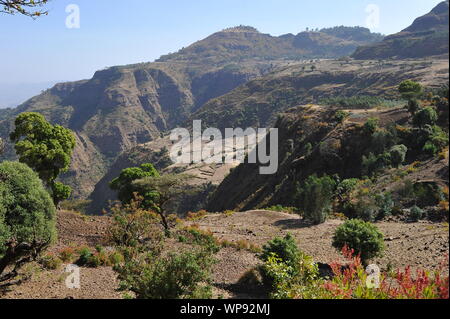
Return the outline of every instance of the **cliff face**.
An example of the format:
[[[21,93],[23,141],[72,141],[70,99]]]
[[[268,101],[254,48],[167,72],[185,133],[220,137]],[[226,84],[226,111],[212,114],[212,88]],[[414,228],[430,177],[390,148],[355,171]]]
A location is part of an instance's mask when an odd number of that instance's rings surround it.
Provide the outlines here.
[[[388,36],[382,42],[358,48],[352,56],[356,59],[382,59],[395,57],[402,58],[414,58],[439,55],[448,54],[449,46],[449,1],[444,1],[439,4],[429,13],[416,19],[412,25],[399,33]]]
[[[16,109],[11,111],[1,119],[1,136],[6,140],[13,127],[13,118],[22,112],[41,112],[49,121],[69,127],[76,134],[77,142],[70,171],[62,178],[75,188],[75,196],[88,196],[95,184],[103,177],[110,165],[120,153],[133,147],[160,137],[161,132],[166,131],[185,121],[194,110],[205,101],[227,92],[261,74],[269,66],[255,65],[248,65],[238,70],[209,66],[200,66],[196,67],[167,63],[155,63],[125,67],[118,67],[96,72],[92,80],[60,84],[31,99]],[[7,153],[8,157],[14,156],[10,144]]]
[[[73,130],[76,135],[77,143],[70,171],[61,178],[73,187],[75,197],[87,197],[94,189],[95,184],[105,175],[112,164],[122,152],[129,150],[135,146],[158,138],[162,133],[186,122],[190,115],[208,101],[222,95],[251,80],[289,63],[291,57],[299,58],[316,50],[314,55],[325,56],[320,52],[306,44],[294,48],[292,37],[274,37],[262,34],[250,27],[239,27],[221,31],[174,54],[163,57],[157,62],[115,67],[96,72],[92,79],[78,82],[59,84],[24,103],[16,109],[1,111],[0,116],[0,136],[6,140],[13,127],[13,120],[19,113],[30,111],[43,113],[49,121],[63,125]],[[12,146],[7,144],[6,158],[13,158],[14,154]],[[357,43],[373,41],[374,37],[369,33]],[[332,36],[332,41],[339,43],[349,41],[338,36]],[[339,56],[343,51],[334,52],[332,47],[327,55]],[[356,28],[354,32],[362,32]]]
[[[192,115],[192,119],[201,119],[206,127],[216,127],[222,130],[229,127],[270,127],[274,125],[278,114],[289,108],[308,103],[317,103],[327,97],[365,95],[389,98],[398,98],[397,86],[403,80],[412,79],[420,82],[426,86],[438,86],[448,82],[448,60],[437,60],[393,61],[385,62],[325,60],[325,61],[301,63],[281,68],[263,77],[253,80],[225,95],[211,100]]]

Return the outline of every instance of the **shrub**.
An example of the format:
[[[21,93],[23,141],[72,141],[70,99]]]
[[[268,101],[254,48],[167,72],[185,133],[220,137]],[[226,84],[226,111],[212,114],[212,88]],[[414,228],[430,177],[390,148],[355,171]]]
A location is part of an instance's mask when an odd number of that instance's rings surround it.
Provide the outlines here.
[[[363,132],[364,130],[365,134],[370,135],[374,134],[378,128],[378,125],[379,119],[375,118],[369,118],[366,122],[363,127]]]
[[[402,164],[405,160],[408,149],[405,145],[396,145],[391,148],[389,152],[390,156],[390,160],[391,164],[395,167],[397,167]]]
[[[408,105],[407,108],[409,112],[413,115],[417,114],[415,113],[420,109],[420,105],[418,101],[419,100],[414,99],[412,99],[408,101]]]
[[[157,216],[155,213],[142,209],[140,203],[142,199],[138,197],[129,204],[119,204],[112,208],[112,217],[113,221],[107,231],[108,239],[114,244],[119,247],[137,247],[141,244],[146,243],[152,245],[153,250],[161,246],[162,238],[158,226],[159,221]]]
[[[430,107],[425,107],[415,114],[415,115],[413,119],[413,124],[421,128],[425,127],[427,125],[433,125],[437,122],[438,118],[438,115],[434,108]]]
[[[55,270],[59,268],[62,264],[62,260],[56,256],[52,254],[48,254],[43,256],[39,259],[39,262],[42,266],[43,267],[48,270]]]
[[[416,222],[423,218],[424,214],[424,211],[420,208],[417,206],[413,206],[410,210],[409,215],[409,219],[412,221]]]
[[[345,122],[344,121],[349,115],[349,113],[341,110],[338,110],[335,114],[335,120],[339,123]]]
[[[360,255],[363,262],[366,262],[375,257],[380,256],[384,248],[384,243],[383,234],[371,223],[356,219],[347,221],[336,229],[333,239],[333,247],[340,251],[345,247],[347,247],[355,251],[356,254]]]
[[[313,261],[311,257],[303,253],[297,246],[294,238],[290,233],[283,238],[275,238],[263,246],[263,251],[259,257],[264,263],[260,270],[265,286],[271,289],[271,298],[289,298],[288,293],[288,288],[294,285],[304,286],[313,282],[318,277],[318,267]]]
[[[0,166],[0,282],[16,278],[19,269],[26,263],[37,258],[56,238],[56,210],[51,198],[45,189],[37,174],[24,164],[13,162],[2,162]],[[14,266],[8,272],[4,273],[10,266]]]
[[[313,223],[318,224],[323,223],[326,219],[331,210],[336,186],[336,182],[331,177],[326,175],[320,178],[314,175],[307,177],[303,187],[299,191],[300,203],[299,203],[303,210],[305,218],[312,221]]]
[[[74,249],[70,247],[67,247],[63,249],[59,252],[59,257],[62,261],[67,263],[72,261],[76,253]]]
[[[400,93],[404,99],[412,99],[417,98],[421,96],[423,92],[423,87],[418,83],[411,80],[408,80],[401,82],[398,89]]]
[[[170,253],[165,256],[160,256],[156,257],[151,254],[146,254],[138,258],[128,259],[125,256],[125,262],[123,266],[116,266],[114,269],[118,272],[122,290],[133,291],[138,299],[178,299],[201,298],[207,298],[211,297],[211,288],[209,284],[210,278],[210,270],[213,263],[211,255],[200,250],[176,253]]]
[[[266,261],[274,254],[279,258],[285,263],[290,266],[294,267],[297,263],[299,258],[300,252],[295,241],[295,239],[291,234],[287,234],[284,238],[277,237],[270,241],[265,245],[263,247],[263,251],[260,257],[261,261]]]

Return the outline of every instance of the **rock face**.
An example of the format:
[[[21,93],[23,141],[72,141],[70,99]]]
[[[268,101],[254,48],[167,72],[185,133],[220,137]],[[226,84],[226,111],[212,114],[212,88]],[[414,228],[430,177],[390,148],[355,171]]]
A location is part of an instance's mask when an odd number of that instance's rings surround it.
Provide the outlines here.
[[[319,103],[324,98],[340,96],[368,95],[394,99],[398,97],[397,87],[400,82],[407,79],[412,79],[420,82],[426,86],[439,86],[448,82],[448,60],[443,59],[431,60],[418,60],[409,61],[391,61],[387,62],[326,60],[317,62],[300,63],[281,68],[265,76],[253,80],[225,95],[211,100],[193,114],[192,119],[201,119],[206,127],[215,127],[221,129],[236,127],[270,127],[274,125],[278,114],[289,108],[308,103]]]
[[[448,55],[449,47],[449,1],[444,1],[439,4],[429,13],[416,19],[412,25],[399,33],[386,37],[382,42],[358,48],[352,56],[356,59],[381,59],[397,57],[398,58],[414,58],[423,57],[446,54]]]
[[[174,54],[163,57],[156,62],[108,68],[95,73],[92,79],[76,82],[59,84],[24,103],[14,110],[0,110],[0,137],[6,140],[13,127],[13,120],[20,112],[41,112],[49,121],[66,126],[76,133],[77,143],[71,169],[62,179],[72,186],[76,197],[86,197],[94,190],[94,186],[107,172],[120,153],[131,149],[137,145],[151,141],[159,137],[164,132],[186,122],[190,115],[208,101],[225,94],[248,81],[289,63],[291,57],[300,58],[305,55],[324,56],[323,52],[305,44],[293,45],[295,36],[277,37],[262,34],[250,27],[239,27],[221,31]],[[374,42],[379,36],[368,33],[361,39],[353,40],[333,35],[330,41],[338,43],[335,47],[347,47],[346,52],[331,49],[326,52],[326,56],[339,56],[343,53],[351,53],[352,47],[358,44]],[[14,154],[12,146],[7,144],[5,158],[13,158]],[[367,29],[351,28],[350,33],[365,33]]]

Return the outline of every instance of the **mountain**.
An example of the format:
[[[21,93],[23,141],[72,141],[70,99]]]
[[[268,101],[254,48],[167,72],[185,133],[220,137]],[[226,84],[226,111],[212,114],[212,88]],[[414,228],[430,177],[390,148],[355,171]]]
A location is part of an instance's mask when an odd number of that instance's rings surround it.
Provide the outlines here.
[[[356,59],[383,59],[396,57],[399,58],[414,58],[438,55],[447,54],[448,56],[449,46],[449,1],[444,1],[439,4],[429,13],[416,19],[411,26],[396,34],[387,36],[382,42],[361,47],[351,56]]]
[[[74,82],[60,83],[27,101],[15,109],[0,113],[0,136],[6,140],[13,127],[13,120],[19,113],[31,111],[43,113],[49,121],[66,126],[75,132],[77,143],[70,171],[62,177],[64,181],[73,187],[75,197],[87,197],[94,189],[95,184],[105,175],[110,167],[121,153],[137,145],[148,142],[160,137],[162,133],[182,124],[206,102],[227,93],[250,80],[268,73],[291,62],[290,58],[300,59],[306,56],[327,57],[348,54],[359,44],[373,41],[380,36],[369,33],[367,29],[339,27],[341,34],[309,33],[314,40],[312,42],[298,41],[299,37],[291,35],[278,37],[262,34],[255,29],[248,27],[237,27],[224,30],[181,50],[177,53],[165,56],[155,62],[113,67],[95,72],[92,79]],[[8,144],[5,156],[10,159],[14,157],[12,146]]]
[[[351,54],[359,45],[377,42],[383,39],[382,34],[371,33],[369,29],[358,27],[339,27],[323,29],[319,31],[303,32],[296,35],[288,34],[277,37],[261,33],[253,27],[242,26],[222,30],[176,53],[163,56],[158,60],[159,62],[176,61],[198,61],[212,63],[237,62],[247,59],[269,60],[278,59],[330,58],[334,58]]]
[[[270,73],[249,81],[226,94],[211,100],[194,113],[189,120],[184,123],[183,127],[191,127],[193,119],[202,120],[203,127],[215,127],[223,131],[225,128],[274,127],[280,114],[292,108],[309,103],[323,103],[328,98],[343,97],[373,96],[365,99],[372,101],[368,107],[363,103],[359,108],[381,106],[403,106],[403,101],[395,101],[398,97],[397,86],[402,80],[409,79],[417,80],[427,87],[439,87],[448,82],[448,60],[434,60],[390,61],[380,62],[343,60],[326,60],[317,62],[295,62],[275,69]],[[89,212],[98,212],[107,207],[108,201],[116,198],[114,193],[109,190],[108,183],[126,167],[135,166],[148,162],[156,163],[161,169],[165,169],[169,164],[161,166],[161,150],[165,145],[168,149],[171,144],[166,136],[149,143],[135,147],[122,153],[105,175],[96,185],[90,197],[92,203]],[[249,187],[242,191],[242,196],[255,189],[246,184],[247,177],[235,174],[250,165],[242,165],[235,169],[228,179],[219,188],[221,196],[232,189],[226,188],[241,179],[243,184]],[[225,207],[236,208],[240,202],[228,201],[228,195],[216,199],[217,206],[211,204],[210,208],[219,210]],[[267,176],[257,177],[249,174],[248,183],[263,182],[272,178]],[[331,115],[323,116],[314,123],[319,127],[327,124]],[[311,116],[300,107],[299,118]],[[203,183],[211,182],[208,176],[203,176]],[[292,139],[287,132],[286,137],[280,137],[280,140]],[[303,130],[314,132],[314,126]],[[290,126],[285,121],[280,127]],[[212,170],[208,166],[200,170]],[[314,64],[315,70],[310,69]],[[259,172],[257,168],[253,173]],[[216,179],[214,183],[221,182]]]
[[[293,108],[280,115],[275,125],[279,130],[279,169],[274,175],[260,175],[259,164],[243,163],[232,171],[209,198],[206,210],[212,212],[220,212],[228,210],[245,211],[251,209],[262,209],[278,205],[286,207],[299,207],[298,196],[298,187],[310,176],[314,174],[320,177],[326,174],[330,176],[339,176],[340,180],[355,178],[365,179],[365,157],[370,152],[375,152],[375,145],[382,145],[374,137],[369,139],[363,125],[371,118],[377,118],[380,128],[376,136],[394,129],[400,137],[401,131],[410,130],[411,115],[402,105],[398,107],[364,109],[360,108],[346,108],[339,105],[314,105],[310,104]],[[399,203],[406,199],[400,190],[404,189],[406,182],[432,184],[443,188],[448,187],[448,148],[443,156],[427,158],[417,154],[417,149],[414,149],[415,140],[406,143],[408,148],[405,166],[386,170],[371,182],[365,184],[369,194],[391,193],[395,202]],[[342,122],[336,119],[337,111],[345,111],[349,116]],[[439,200],[429,205],[437,205]]]
[[[292,64],[278,69],[262,77],[250,81],[227,94],[211,100],[194,113],[191,119],[201,119],[205,127],[216,127],[222,130],[228,127],[270,127],[275,124],[278,114],[289,108],[308,103],[319,103],[322,99],[339,96],[349,97],[361,95],[374,96],[381,98],[398,99],[397,87],[400,82],[407,79],[412,79],[420,82],[426,86],[438,86],[448,83],[448,60],[419,60],[408,61],[386,61],[382,62],[341,60],[327,60]]]

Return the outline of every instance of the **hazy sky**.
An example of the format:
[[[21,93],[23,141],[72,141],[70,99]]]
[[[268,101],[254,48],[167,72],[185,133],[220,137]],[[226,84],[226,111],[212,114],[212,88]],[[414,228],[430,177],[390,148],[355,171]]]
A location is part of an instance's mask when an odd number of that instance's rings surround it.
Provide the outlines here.
[[[413,19],[428,12],[440,1],[436,0],[314,0],[168,0],[52,0],[48,7],[50,11],[48,16],[33,20],[27,17],[0,15],[0,83],[31,83],[90,78],[96,70],[109,66],[151,61],[163,54],[177,50],[224,28],[241,24],[254,26],[262,32],[277,35],[288,33],[297,33],[307,28],[320,28],[338,25],[365,26],[368,14],[365,10],[369,4],[376,4],[380,10],[380,25],[372,31],[388,34],[397,32],[411,24]],[[70,29],[66,27],[66,7],[70,4],[77,4],[80,10],[80,29]]]

